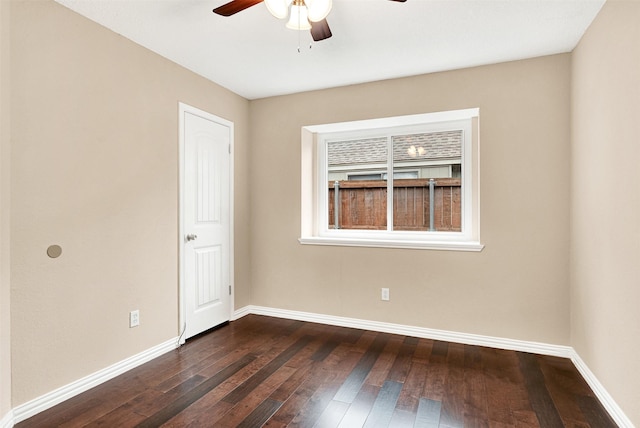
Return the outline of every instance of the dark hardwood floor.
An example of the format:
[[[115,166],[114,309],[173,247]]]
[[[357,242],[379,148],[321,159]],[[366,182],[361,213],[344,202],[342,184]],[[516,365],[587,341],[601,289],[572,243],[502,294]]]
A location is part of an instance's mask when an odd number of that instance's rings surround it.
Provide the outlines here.
[[[571,362],[567,359],[295,321],[251,315],[189,341],[186,345],[16,425],[20,428],[37,427],[342,427],[348,428],[363,427],[610,427],[616,426]]]

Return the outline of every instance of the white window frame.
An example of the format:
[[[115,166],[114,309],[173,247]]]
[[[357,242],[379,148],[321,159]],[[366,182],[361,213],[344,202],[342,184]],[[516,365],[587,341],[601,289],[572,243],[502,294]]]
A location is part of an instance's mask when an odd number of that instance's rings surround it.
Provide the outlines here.
[[[483,246],[480,242],[479,225],[479,108],[348,122],[308,126],[302,127],[301,188],[301,235],[299,240],[300,244],[426,249],[471,251],[481,251]],[[462,160],[462,215],[460,232],[398,231],[391,230],[392,224],[387,231],[371,230],[329,229],[328,224],[327,143],[333,140],[376,136],[408,134],[418,132],[437,132],[463,129]],[[393,218],[392,205],[388,202],[388,219]],[[393,171],[393,160],[389,159],[388,171]],[[389,186],[393,185],[391,178]],[[391,150],[391,138],[389,144]]]

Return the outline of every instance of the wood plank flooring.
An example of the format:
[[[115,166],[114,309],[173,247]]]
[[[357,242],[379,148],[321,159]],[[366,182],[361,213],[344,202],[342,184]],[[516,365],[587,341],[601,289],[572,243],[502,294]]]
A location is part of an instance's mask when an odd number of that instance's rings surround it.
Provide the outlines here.
[[[385,427],[447,428],[464,427],[616,427],[614,423],[570,361],[566,359],[288,320],[250,315],[191,340],[183,347],[162,356],[16,425],[20,428],[39,427],[311,427],[370,428]]]

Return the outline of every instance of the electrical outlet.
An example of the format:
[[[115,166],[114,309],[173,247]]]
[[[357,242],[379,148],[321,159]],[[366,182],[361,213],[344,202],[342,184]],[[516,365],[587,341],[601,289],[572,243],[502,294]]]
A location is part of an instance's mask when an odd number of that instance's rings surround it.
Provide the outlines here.
[[[135,311],[131,311],[129,315],[129,320],[130,328],[132,328],[138,326],[140,322],[139,314],[139,310],[133,310]]]
[[[389,288],[381,288],[381,300],[385,301],[389,301],[390,297],[389,296]]]

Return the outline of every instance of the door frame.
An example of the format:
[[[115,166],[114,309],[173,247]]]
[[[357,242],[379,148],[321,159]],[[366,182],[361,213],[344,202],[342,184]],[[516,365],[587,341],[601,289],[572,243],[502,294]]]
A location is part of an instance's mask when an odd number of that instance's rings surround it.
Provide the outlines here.
[[[178,227],[179,281],[179,323],[178,328],[180,345],[184,344],[186,328],[186,305],[185,290],[186,286],[184,278],[185,273],[184,260],[185,236],[184,224],[185,170],[184,164],[185,152],[185,133],[184,125],[185,114],[189,113],[228,127],[230,132],[229,141],[229,245],[229,280],[231,288],[229,298],[229,319],[232,320],[235,309],[234,298],[235,287],[234,264],[234,123],[225,119],[184,103],[178,102],[179,116],[179,155],[178,159],[179,181],[179,210]]]

